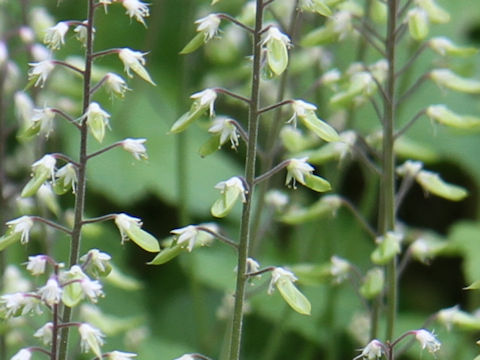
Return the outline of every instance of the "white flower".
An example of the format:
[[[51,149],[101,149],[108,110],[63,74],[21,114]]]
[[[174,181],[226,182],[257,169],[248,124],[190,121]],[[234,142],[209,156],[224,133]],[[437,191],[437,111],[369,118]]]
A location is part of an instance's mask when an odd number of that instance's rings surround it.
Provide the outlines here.
[[[20,351],[13,356],[10,360],[30,360],[32,355],[30,350],[28,349],[21,349]]]
[[[189,225],[188,226],[170,231],[171,233],[176,235],[177,240],[177,244],[179,244],[188,243],[187,248],[190,253],[194,247],[196,240],[197,236],[199,232],[196,227],[197,226]]]
[[[269,191],[268,191],[265,197],[265,202],[269,205],[273,207],[278,210],[280,210],[286,206],[288,204],[289,200],[288,195],[278,190],[271,190]]]
[[[98,142],[102,142],[105,135],[105,127],[109,127],[109,122],[110,114],[103,110],[97,102],[92,102],[89,106],[85,114],[86,120],[89,128],[92,134]]]
[[[31,120],[35,123],[40,123],[40,131],[45,134],[46,137],[48,137],[50,133],[53,129],[53,120],[55,117],[55,112],[50,108],[46,107],[42,109],[33,109],[33,112]]]
[[[99,4],[102,4],[104,7],[105,13],[107,13],[107,6],[111,4],[112,4],[112,0],[99,0]]]
[[[24,122],[30,122],[33,112],[34,105],[31,99],[25,92],[21,91],[17,91],[14,96],[15,112],[18,118]]]
[[[83,264],[88,268],[92,268],[102,273],[106,270],[109,265],[109,261],[111,260],[111,256],[108,254],[101,251],[97,249],[90,249],[87,254],[81,257],[80,260],[87,264]]]
[[[197,28],[197,32],[203,32],[205,37],[205,42],[209,41],[210,40],[217,34],[219,26],[221,21],[220,17],[216,14],[210,14],[207,16],[202,18],[195,21],[196,24],[198,24]]]
[[[195,357],[190,354],[185,354],[180,357],[173,360],[195,360]]]
[[[101,352],[100,347],[104,344],[103,339],[104,335],[100,330],[86,323],[80,325],[78,330],[80,335],[81,341],[81,348],[83,352],[87,352],[90,350],[96,355],[101,358]]]
[[[19,310],[23,308],[25,304],[25,295],[22,293],[15,293],[13,294],[5,294],[0,297],[0,312],[3,313],[6,318],[8,318],[16,314]]]
[[[272,294],[274,290],[274,286],[280,279],[284,279],[291,282],[295,282],[297,279],[295,275],[292,272],[280,267],[275,267],[275,268],[271,273],[272,278],[271,279],[267,293]]]
[[[47,49],[44,45],[38,43],[34,43],[31,47],[30,50],[32,57],[34,61],[40,62],[51,59],[51,51]]]
[[[52,343],[53,335],[53,324],[52,322],[48,322],[43,326],[35,332],[33,336],[41,339],[42,343],[45,345],[49,345]]]
[[[137,160],[144,159],[148,159],[147,153],[146,152],[146,148],[143,144],[146,142],[146,138],[134,139],[128,138],[122,141],[122,145],[123,149],[131,153]]]
[[[6,62],[8,59],[8,49],[6,44],[2,41],[0,41],[0,67],[4,67],[3,66]]]
[[[354,359],[361,358],[363,358],[369,360],[375,360],[380,359],[382,355],[383,349],[382,343],[378,340],[374,339],[367,344],[360,355]]]
[[[127,360],[138,356],[134,353],[129,353],[117,351],[114,351],[107,354],[106,355],[107,359],[114,360]]]
[[[246,272],[249,273],[255,273],[259,271],[260,269],[260,265],[255,259],[248,257],[247,259],[247,263]]]
[[[54,156],[48,154],[43,156],[43,157],[32,164],[32,170],[34,174],[34,176],[38,174],[39,175],[46,173],[50,174],[52,181],[54,180],[55,169],[56,159]]]
[[[350,263],[344,259],[341,258],[336,256],[332,256],[331,259],[331,265],[330,272],[337,282],[339,282],[343,280],[343,279],[347,277],[351,267]]]
[[[61,299],[62,293],[62,289],[55,278],[50,278],[45,286],[41,287],[38,291],[38,294],[41,298],[47,305],[52,306],[59,303]]]
[[[414,331],[415,335],[416,338],[419,342],[422,348],[423,349],[427,349],[429,352],[433,354],[439,350],[441,346],[441,342],[434,336],[434,334],[424,329],[422,329]]]
[[[98,297],[103,297],[104,295],[103,291],[102,290],[102,286],[100,282],[96,280],[91,280],[87,277],[86,277],[82,279],[81,278],[80,284],[82,289],[84,293],[90,300],[91,301],[95,303],[96,302]]]
[[[215,134],[220,134],[220,146],[224,144],[229,138],[230,140],[232,149],[236,149],[239,144],[239,139],[238,141],[239,135],[237,129],[233,123],[232,120],[226,117],[217,117],[214,121],[208,130],[208,132]]]
[[[123,213],[121,214],[117,214],[115,217],[115,222],[120,232],[122,240],[122,243],[128,240],[129,238],[127,234],[127,232],[132,226],[135,227],[141,227],[142,225],[141,219],[133,217],[130,216]]]
[[[47,256],[45,255],[39,255],[35,256],[30,256],[28,257],[27,270],[29,270],[32,274],[34,276],[40,275],[44,273],[45,271],[46,266],[47,262]]]
[[[132,50],[128,48],[124,48],[119,50],[118,54],[120,59],[124,65],[124,70],[127,74],[128,77],[132,78],[133,76],[129,70],[132,70],[143,79],[153,85],[156,85],[151,78],[147,71],[144,67],[145,63],[144,55],[148,54],[137,51]]]
[[[289,185],[293,181],[293,188],[296,189],[296,181],[297,181],[304,185],[305,183],[305,176],[311,174],[315,169],[309,164],[305,161],[309,158],[305,157],[303,158],[295,159],[290,159],[287,168],[287,173],[285,185]]]
[[[55,176],[57,179],[61,179],[62,182],[64,187],[71,187],[74,194],[76,192],[77,174],[76,169],[74,165],[70,163],[68,163],[56,171]]]
[[[33,63],[29,63],[29,66],[32,66],[28,74],[28,80],[35,80],[34,86],[38,86],[40,83],[40,87],[43,87],[49,75],[54,68],[55,67],[54,63],[50,60],[44,60],[39,62]]]
[[[236,189],[240,194],[242,198],[242,202],[245,203],[246,199],[245,195],[246,191],[244,185],[242,181],[239,177],[233,177],[229,179],[228,180],[219,182],[215,185],[215,189],[219,189],[221,193],[222,194],[223,194],[231,188]]]
[[[293,122],[294,126],[296,126],[296,118],[298,117],[303,118],[307,116],[309,112],[313,112],[318,108],[313,104],[309,103],[302,100],[294,100],[292,104],[292,107],[294,112],[291,118],[288,122]]]
[[[290,38],[286,35],[280,32],[280,31],[277,27],[273,26],[268,29],[267,34],[265,38],[262,43],[262,45],[266,45],[268,42],[273,41],[279,41],[285,45],[286,47],[290,47],[291,43]]]
[[[65,42],[64,38],[68,31],[69,27],[68,23],[64,22],[59,22],[54,26],[47,29],[44,39],[44,43],[53,50],[59,49]]]
[[[30,216],[23,216],[22,217],[9,221],[6,224],[11,230],[14,233],[20,233],[21,235],[21,243],[24,244],[28,243],[30,231],[33,226],[34,223]]]
[[[407,160],[407,161],[402,164],[402,165],[397,167],[396,171],[399,175],[403,176],[414,177],[418,174],[423,167],[423,163],[419,161],[417,161]]]
[[[144,21],[144,17],[148,17],[149,16],[149,12],[148,5],[138,0],[123,0],[122,3],[126,10],[126,14],[131,18],[135,17],[136,20],[146,26],[145,22]]]
[[[81,25],[77,25],[74,29],[75,35],[77,40],[85,47],[87,46],[88,34],[88,30],[87,25],[88,27],[88,21],[83,21]],[[93,33],[95,33],[95,29],[93,29]]]
[[[194,99],[200,108],[201,107],[208,108],[209,110],[210,116],[213,117],[215,113],[214,110],[214,105],[217,95],[217,93],[212,89],[205,89],[205,90],[195,93],[189,97],[193,99]]]
[[[125,80],[120,76],[114,73],[107,73],[105,76],[105,85],[107,89],[107,91],[118,96],[123,98],[124,96],[126,91],[130,90],[126,84]]]

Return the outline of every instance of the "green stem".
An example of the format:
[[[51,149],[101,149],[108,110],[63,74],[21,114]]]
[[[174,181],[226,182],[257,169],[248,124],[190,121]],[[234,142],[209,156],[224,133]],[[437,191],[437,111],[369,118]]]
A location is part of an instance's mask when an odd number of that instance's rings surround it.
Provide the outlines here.
[[[86,168],[88,159],[87,150],[88,129],[86,121],[84,119],[81,124],[80,134],[81,132],[79,159],[78,176],[77,191],[75,200],[74,215],[74,224],[71,237],[69,267],[78,263],[80,253],[81,239],[81,233],[85,206],[86,188]],[[90,104],[91,94],[90,90],[91,86],[91,77],[93,58],[93,39],[95,4],[95,0],[88,0],[87,27],[87,40],[85,58],[85,69],[83,73],[84,78],[83,93],[83,109],[82,114],[85,114]],[[58,360],[66,360],[68,352],[69,327],[63,327],[60,334],[60,340]],[[70,323],[72,315],[72,309],[65,306],[63,310],[62,323]]]
[[[383,170],[381,188],[381,197],[379,226],[380,234],[384,234],[395,229],[395,167],[394,144],[394,127],[396,116],[396,93],[395,89],[396,85],[395,69],[396,51],[396,39],[398,4],[398,0],[388,0],[388,17],[386,43],[385,44],[387,59],[389,65],[387,78],[386,99],[384,99],[383,153],[383,160],[382,158]],[[387,322],[386,337],[387,341],[393,340],[397,308],[397,260],[395,257],[387,266]]]
[[[243,310],[247,277],[246,276],[247,261],[251,234],[250,229],[251,207],[253,199],[255,171],[255,165],[257,153],[258,122],[259,118],[258,112],[259,108],[260,80],[261,58],[261,32],[263,24],[264,0],[256,0],[256,9],[255,32],[253,36],[253,64],[251,94],[248,121],[248,139],[247,152],[245,164],[245,179],[250,189],[243,207],[240,234],[240,240],[238,256],[236,289],[235,292],[235,299],[229,355],[229,360],[239,360],[242,336],[243,314]]]

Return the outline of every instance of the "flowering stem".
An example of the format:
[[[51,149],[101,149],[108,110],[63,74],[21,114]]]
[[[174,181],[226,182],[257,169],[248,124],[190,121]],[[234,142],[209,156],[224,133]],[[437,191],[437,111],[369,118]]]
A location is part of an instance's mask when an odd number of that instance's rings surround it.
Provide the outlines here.
[[[83,76],[84,76],[85,73],[86,72],[66,62],[57,60],[52,60],[51,62],[54,64],[63,66],[68,68],[76,72],[77,72]]]
[[[71,238],[69,266],[77,264],[80,255],[81,233],[85,206],[86,186],[87,145],[88,129],[85,119],[80,123],[81,129],[78,174],[78,179],[74,211],[74,223]],[[87,37],[85,55],[85,69],[82,73],[84,78],[83,81],[83,101],[82,114],[85,114],[90,104],[91,96],[90,87],[91,89],[91,77],[93,58],[93,40],[94,28],[95,0],[88,0],[87,21],[86,19]],[[60,343],[58,360],[67,360],[68,346],[69,328],[66,327],[62,329],[60,336]],[[72,311],[70,307],[63,307],[62,323],[69,323],[71,320]]]
[[[415,61],[425,50],[428,46],[429,43],[428,42],[424,42],[411,57],[407,62],[401,69],[396,72],[395,76],[398,77],[406,71],[413,65]]]
[[[227,20],[233,23],[242,28],[251,34],[253,34],[255,30],[239,21],[227,14],[221,13],[216,15],[219,17],[219,18]]]
[[[42,353],[50,357],[53,355],[48,351],[42,348],[38,347],[30,347],[27,349],[31,352],[37,352]]]
[[[232,247],[236,250],[238,251],[238,244],[229,238],[214,231],[206,227],[202,226],[196,226],[196,229],[200,231],[203,231],[210,234],[226,244]]]
[[[273,110],[284,105],[291,104],[295,102],[292,100],[285,100],[280,102],[279,102],[270,106],[263,108],[258,111],[259,114]]]
[[[37,216],[30,216],[30,219],[34,221],[41,222],[51,227],[64,232],[70,235],[72,234],[72,231],[69,229],[63,226],[41,217]]]
[[[286,167],[287,167],[290,162],[290,160],[284,160],[284,161],[277,165],[273,168],[265,173],[259,176],[254,179],[254,184],[258,184],[265,180],[266,180],[272,177],[272,176]]]
[[[226,94],[227,95],[231,97],[235,98],[244,102],[250,105],[251,103],[251,99],[248,98],[237,94],[230,91],[226,89],[222,88],[214,88],[213,90],[218,93]]]
[[[108,75],[105,75],[96,85],[92,87],[90,91],[90,95],[92,95],[105,83],[108,78]]]
[[[430,74],[430,72],[427,72],[427,73],[423,75],[407,90],[406,90],[404,94],[399,98],[397,103],[399,104],[403,103],[403,101],[411,95],[429,78]]]
[[[251,91],[251,97],[246,101],[249,105],[248,128],[248,137],[247,152],[245,164],[245,179],[248,185],[249,190],[243,207],[240,234],[240,239],[238,259],[234,309],[228,360],[239,360],[242,335],[243,317],[243,310],[247,277],[246,276],[247,262],[251,233],[250,220],[254,189],[255,166],[257,151],[257,144],[259,116],[258,112],[259,108],[260,82],[261,56],[261,36],[260,32],[263,24],[264,0],[256,0],[256,10],[255,31],[253,35],[253,65]]]
[[[51,111],[57,114],[58,114],[64,118],[79,129],[80,129],[80,125],[70,116],[61,110],[60,109],[52,108]]]
[[[386,55],[383,49],[378,45],[376,41],[374,41],[371,37],[361,26],[355,25],[354,26],[355,30],[357,30],[363,37],[374,49],[378,51],[381,56],[385,57]]]
[[[275,268],[274,266],[270,266],[255,272],[250,273],[246,273],[245,276],[250,277],[252,277],[264,274],[264,273],[273,271]]]
[[[92,59],[99,57],[100,57],[112,54],[116,54],[120,52],[122,50],[119,48],[115,48],[113,49],[109,49],[93,53],[92,54]]]
[[[87,219],[82,221],[82,225],[84,225],[94,223],[107,221],[114,220],[116,216],[115,214],[108,214],[108,215]]]
[[[342,198],[341,200],[343,205],[351,212],[360,224],[369,235],[374,239],[378,236],[376,232],[372,227],[356,208],[349,200]]]
[[[417,113],[403,128],[399,130],[394,134],[394,138],[396,139],[405,133],[418,119],[426,113],[426,109],[423,109]]]
[[[53,156],[55,159],[59,159],[65,161],[66,163],[70,163],[76,167],[77,169],[79,166],[79,164],[72,159],[66,155],[61,153],[53,153],[49,155]]]
[[[50,354],[51,360],[56,360],[57,349],[58,345],[58,333],[59,329],[58,324],[58,309],[59,305],[54,303],[53,307],[52,330],[52,339],[51,352]]]
[[[90,159],[97,156],[102,154],[114,148],[122,145],[123,141],[119,141],[108,146],[95,152],[91,154],[87,155],[87,159]]]
[[[234,125],[243,141],[247,144],[248,144],[248,135],[239,122],[234,119],[229,119],[229,122],[233,125]]]

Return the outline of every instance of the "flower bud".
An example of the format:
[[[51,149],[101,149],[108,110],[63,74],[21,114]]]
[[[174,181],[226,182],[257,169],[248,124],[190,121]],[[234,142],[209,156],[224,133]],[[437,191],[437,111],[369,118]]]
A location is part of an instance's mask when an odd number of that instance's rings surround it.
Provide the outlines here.
[[[139,139],[135,139],[127,138],[120,143],[123,145],[121,145],[124,150],[132,154],[137,160],[144,159],[148,159],[148,156],[146,152],[146,148],[143,144],[147,141],[143,138]]]
[[[130,71],[131,69],[134,72],[144,80],[155,86],[155,84],[147,71],[144,66],[145,62],[144,56],[148,53],[144,53],[127,48],[122,48],[124,49],[119,50],[118,56],[124,65],[124,69],[128,76],[128,77],[132,78],[133,76]]]
[[[52,50],[58,50],[65,42],[65,36],[69,29],[69,26],[67,22],[59,22],[54,26],[47,29],[44,39],[44,43]]]
[[[429,32],[429,28],[428,17],[427,13],[421,8],[416,7],[410,10],[407,15],[408,19],[408,26],[411,37],[415,40],[418,41],[425,39]]]
[[[400,253],[401,249],[401,243],[403,239],[403,235],[395,232],[389,231],[385,236],[377,237],[376,241],[378,245],[371,255],[371,259],[374,264],[380,265],[384,265],[390,262],[396,255]]]
[[[269,67],[276,75],[280,75],[284,72],[287,67],[288,63],[288,49],[291,45],[290,38],[286,35],[280,32],[277,27],[270,27],[264,40],[263,39],[262,45],[266,47],[266,51],[267,61]]]
[[[457,75],[448,69],[437,69],[431,71],[429,75],[430,77],[438,86],[443,87],[460,92],[472,94],[476,94],[480,93],[480,81],[472,79],[464,78]]]
[[[445,37],[436,37],[429,40],[428,44],[434,51],[443,56],[447,55],[463,57],[468,56],[474,55],[474,54],[478,53],[478,49],[471,47],[461,47],[456,45],[449,39]]]
[[[422,187],[426,191],[440,197],[453,201],[460,201],[464,199],[469,193],[462,187],[456,185],[450,184],[446,182],[440,178],[439,174],[431,172],[426,170],[421,170],[416,176],[416,180]]]
[[[456,128],[465,129],[475,129],[480,127],[480,118],[472,116],[464,115],[459,115],[455,113],[450,110],[444,105],[440,104],[441,105],[432,105],[428,107],[426,111],[426,115],[440,123],[444,125]]]
[[[363,283],[359,290],[360,294],[366,299],[372,299],[376,297],[383,291],[385,282],[384,273],[383,269],[376,267],[377,268],[370,269],[365,276]]]
[[[244,202],[246,202],[246,190],[244,186],[243,181],[238,177],[233,177],[225,181],[222,181],[215,185],[215,188],[220,190],[221,197],[215,201],[211,208],[211,214],[215,217],[224,217],[228,215],[239,198]]]
[[[103,110],[98,103],[92,102],[89,106],[84,116],[86,119],[87,124],[91,133],[97,141],[101,143],[103,141],[105,134],[105,128],[109,126],[109,122],[110,114]]]
[[[276,267],[272,272],[272,276],[271,281],[269,285],[268,294],[272,294],[274,290],[274,286],[278,289],[281,295],[286,302],[297,312],[304,315],[310,315],[311,311],[311,305],[307,298],[297,289],[293,283],[297,280],[296,276],[290,271],[280,267]]]

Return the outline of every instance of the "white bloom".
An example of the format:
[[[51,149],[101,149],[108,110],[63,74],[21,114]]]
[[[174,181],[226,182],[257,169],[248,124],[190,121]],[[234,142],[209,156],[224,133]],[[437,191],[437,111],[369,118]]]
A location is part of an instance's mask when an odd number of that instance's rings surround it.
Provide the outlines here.
[[[141,219],[133,217],[130,216],[123,213],[121,214],[117,214],[115,217],[115,222],[120,232],[122,240],[122,243],[128,240],[129,238],[127,234],[127,232],[132,226],[141,227],[142,224]]]
[[[62,293],[62,289],[55,278],[50,278],[45,286],[41,287],[38,291],[38,294],[41,298],[47,305],[52,306],[59,303],[61,299]]]
[[[249,257],[248,259],[247,257],[247,263],[246,272],[249,273],[255,273],[259,271],[260,269],[260,264],[254,259]]]
[[[304,185],[305,183],[305,176],[310,174],[315,170],[311,165],[307,163],[307,157],[295,159],[290,159],[287,168],[286,185],[289,185],[293,181],[293,188],[296,189],[296,181],[297,181]]]
[[[76,192],[77,174],[76,169],[74,165],[70,163],[68,163],[56,171],[55,176],[57,179],[61,179],[63,183],[64,187],[71,187],[74,194]]]
[[[75,35],[77,40],[85,47],[87,46],[88,34],[88,30],[87,25],[88,27],[88,21],[83,21],[81,25],[77,25],[74,29]],[[95,33],[95,29],[93,29],[93,33]]]
[[[29,96],[23,91],[17,91],[14,96],[15,112],[18,118],[24,122],[30,122],[33,112],[34,106],[33,102]]]
[[[351,267],[350,263],[344,259],[341,258],[336,256],[332,256],[331,259],[331,266],[330,271],[331,275],[335,278],[335,280],[339,282],[343,280],[343,279],[347,277]]]
[[[39,255],[35,256],[30,256],[28,257],[27,270],[29,270],[32,274],[34,276],[40,275],[44,273],[45,271],[46,266],[47,262],[47,256],[45,255]]]
[[[2,41],[0,41],[0,65],[2,68],[4,64],[5,64],[8,59],[8,49],[6,44]]]
[[[3,313],[6,318],[8,318],[14,315],[21,309],[22,309],[25,304],[25,295],[22,293],[15,293],[13,294],[5,294],[0,297],[0,312]]]
[[[135,139],[128,138],[122,141],[122,145],[123,149],[132,154],[137,160],[144,159],[148,159],[147,153],[146,152],[146,148],[143,144],[147,141],[146,140],[145,138]]]
[[[92,102],[89,106],[85,114],[86,120],[89,128],[92,134],[98,142],[102,142],[105,135],[105,127],[109,127],[109,122],[110,114],[103,110],[97,102]]]
[[[59,22],[54,26],[47,29],[44,39],[44,43],[53,50],[59,49],[65,42],[64,38],[68,31],[69,27],[68,23],[64,22]]]
[[[80,258],[80,260],[87,264],[85,266],[88,268],[93,268],[103,273],[109,265],[109,261],[111,260],[111,256],[109,254],[102,252],[97,249],[90,249],[88,253]]]
[[[271,273],[272,278],[271,279],[267,293],[272,294],[274,290],[274,286],[280,279],[284,279],[291,282],[295,282],[297,279],[295,275],[292,272],[280,267],[276,267]]]
[[[371,341],[370,341],[365,347],[362,352],[356,359],[361,357],[362,358],[369,360],[375,360],[380,359],[382,355],[383,349],[382,343],[379,340],[375,339]]]
[[[419,161],[416,161],[408,160],[400,166],[397,167],[396,171],[399,175],[413,177],[417,175],[423,167],[423,163]]]
[[[34,223],[30,216],[23,216],[22,217],[9,221],[5,224],[12,230],[13,233],[21,233],[21,243],[24,244],[28,243],[30,231],[33,226]]]
[[[219,182],[215,185],[215,189],[219,189],[222,195],[223,194],[230,188],[233,188],[238,190],[241,195],[242,199],[242,202],[245,203],[246,199],[245,195],[246,191],[244,185],[242,181],[239,177],[233,177],[229,179],[228,180]]]
[[[42,109],[33,109],[32,119],[31,120],[35,123],[40,123],[40,131],[45,134],[46,137],[48,137],[50,133],[53,129],[53,120],[55,117],[55,112],[50,108],[46,107]]]
[[[180,357],[173,360],[195,360],[195,357],[190,354],[185,354]]]
[[[149,16],[149,12],[148,5],[138,0],[123,0],[122,3],[125,8],[127,11],[126,12],[130,18],[134,18],[145,26],[144,17],[148,17]]]
[[[105,76],[105,85],[107,89],[107,91],[118,96],[123,98],[126,91],[130,90],[126,84],[125,80],[123,78],[116,74],[112,73],[107,73]]]
[[[40,62],[47,60],[49,60],[51,56],[51,52],[43,45],[38,43],[34,43],[31,47],[31,53],[32,57],[35,61]]]
[[[288,204],[289,200],[288,195],[278,190],[271,190],[269,191],[268,191],[265,197],[265,202],[269,205],[273,207],[278,210],[280,210],[286,206]]]
[[[262,45],[266,45],[268,42],[276,40],[282,42],[285,46],[290,47],[291,43],[290,38],[286,35],[280,32],[280,31],[277,27],[273,26],[268,29],[267,34],[265,38],[262,43]]]
[[[215,113],[214,110],[214,105],[217,95],[217,93],[212,89],[205,89],[205,90],[192,94],[194,95],[189,96],[196,101],[199,107],[209,108],[209,112],[211,117],[213,117]]]
[[[53,324],[52,322],[48,322],[43,326],[35,332],[33,336],[41,339],[42,343],[45,345],[49,345],[52,343],[53,335]]]
[[[43,174],[44,172],[49,173],[52,180],[53,182],[54,178],[55,170],[56,158],[53,156],[48,154],[43,156],[43,157],[32,164],[32,170],[35,176],[38,172],[38,174]]]
[[[214,120],[214,122],[207,131],[214,134],[220,134],[220,146],[223,145],[230,138],[231,146],[234,150],[239,144],[239,139],[238,141],[239,135],[237,129],[230,118],[225,117],[219,117]]]
[[[147,71],[144,67],[146,60],[145,62],[144,55],[148,54],[137,51],[132,50],[128,48],[124,48],[119,50],[118,54],[120,59],[124,65],[124,70],[129,78],[134,77],[129,70],[132,70],[143,79],[155,86],[155,84],[151,78]]]
[[[217,34],[219,26],[221,21],[220,17],[216,14],[210,14],[207,16],[202,18],[195,21],[196,24],[198,24],[197,28],[197,32],[203,32],[205,36],[205,42],[209,41],[210,40]]]
[[[112,4],[112,0],[99,0],[99,4],[102,4],[104,7],[105,13],[107,13],[107,6],[111,4]]]
[[[13,356],[10,360],[30,360],[32,355],[30,350],[28,349],[21,349],[20,351]]]
[[[178,245],[179,244],[188,243],[187,248],[190,253],[194,247],[196,240],[197,236],[199,232],[196,227],[197,226],[189,225],[188,226],[170,231],[171,233],[176,235]]]
[[[97,298],[102,296],[103,298],[104,294],[102,290],[102,286],[100,282],[96,280],[91,280],[87,277],[81,279],[80,284],[83,291],[86,296],[93,302],[97,302]]]
[[[288,122],[293,122],[294,126],[296,126],[296,118],[298,117],[302,118],[306,117],[309,113],[313,112],[318,108],[313,104],[309,103],[302,100],[294,100],[292,104],[292,107],[294,112],[291,118]]]
[[[430,332],[424,329],[414,331],[417,340],[420,344],[422,348],[422,349],[426,349],[432,354],[436,352],[440,349],[441,345],[440,341]]]
[[[55,67],[54,63],[50,60],[44,60],[39,62],[33,63],[29,63],[29,66],[32,66],[28,74],[28,80],[35,80],[34,86],[38,86],[43,87],[49,75],[54,68]]]
[[[341,73],[338,69],[334,68],[336,69],[332,69],[326,72],[321,76],[321,80],[322,84],[327,85],[332,84],[338,82],[341,78]]]
[[[84,353],[90,350],[94,353],[99,357],[101,357],[100,347],[104,344],[103,339],[104,335],[100,330],[86,323],[84,323],[79,326],[78,330],[80,335],[81,341],[81,348]]]
[[[138,356],[134,353],[129,353],[117,351],[114,351],[107,354],[106,355],[107,359],[114,360],[127,360]]]

